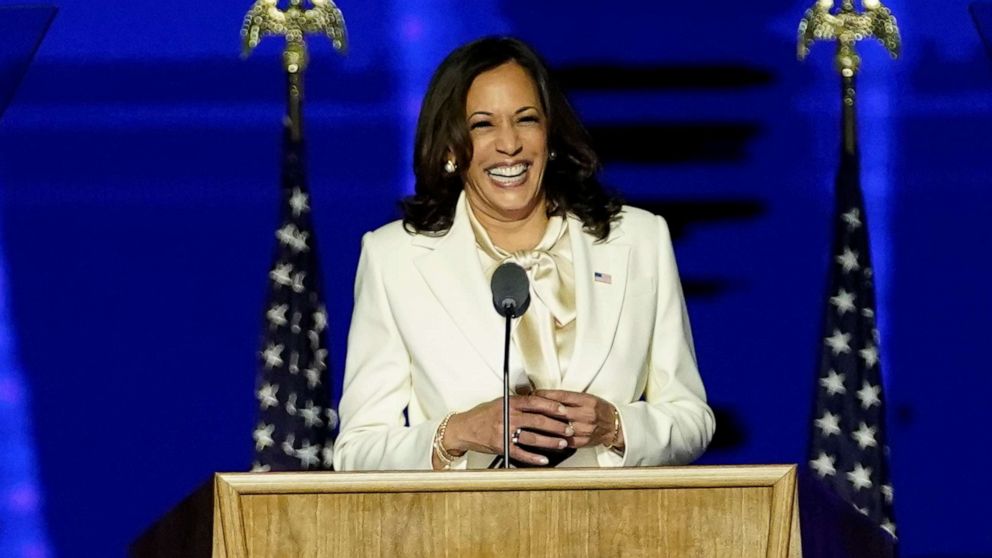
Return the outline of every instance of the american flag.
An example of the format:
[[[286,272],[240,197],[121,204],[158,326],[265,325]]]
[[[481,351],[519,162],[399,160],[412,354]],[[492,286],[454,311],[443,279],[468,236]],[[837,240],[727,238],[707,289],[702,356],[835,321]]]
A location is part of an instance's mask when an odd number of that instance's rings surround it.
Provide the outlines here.
[[[255,395],[260,407],[259,421],[253,433],[256,451],[252,471],[330,469],[332,460],[333,432],[337,425],[337,415],[331,407],[328,375],[327,313],[321,297],[316,248],[305,176],[304,145],[301,139],[294,139],[287,124],[283,144],[281,223],[275,234],[277,241],[273,266],[269,273],[269,289],[258,377]]]
[[[823,342],[814,408],[809,465],[818,477],[849,503],[894,537],[893,493],[888,464],[888,448],[885,441],[885,420],[875,312],[875,296],[864,205],[860,185],[858,155],[843,150],[836,186],[835,232]]]

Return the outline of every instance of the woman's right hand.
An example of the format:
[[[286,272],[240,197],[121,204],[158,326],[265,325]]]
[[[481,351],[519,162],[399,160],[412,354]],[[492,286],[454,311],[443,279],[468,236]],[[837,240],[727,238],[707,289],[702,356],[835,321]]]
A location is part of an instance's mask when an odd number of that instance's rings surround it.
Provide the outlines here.
[[[565,409],[556,401],[533,395],[510,397],[510,427],[511,437],[519,428],[518,443],[511,443],[510,458],[535,465],[548,465],[548,460],[545,456],[526,451],[526,447],[544,448],[558,450],[566,448],[567,438],[576,434],[564,415]],[[498,455],[503,454],[503,412],[502,397],[489,402],[481,404],[468,411],[450,416],[442,444],[451,455],[461,455],[468,451]]]

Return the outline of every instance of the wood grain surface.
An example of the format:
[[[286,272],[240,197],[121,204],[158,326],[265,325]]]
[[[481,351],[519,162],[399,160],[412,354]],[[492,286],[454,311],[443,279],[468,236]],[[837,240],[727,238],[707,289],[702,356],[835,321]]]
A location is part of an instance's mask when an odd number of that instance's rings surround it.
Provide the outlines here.
[[[246,473],[217,475],[218,521],[215,525],[215,557],[440,556],[644,557],[653,556],[799,558],[801,549],[796,511],[795,467],[774,465],[768,466],[690,467],[615,469],[363,473]]]

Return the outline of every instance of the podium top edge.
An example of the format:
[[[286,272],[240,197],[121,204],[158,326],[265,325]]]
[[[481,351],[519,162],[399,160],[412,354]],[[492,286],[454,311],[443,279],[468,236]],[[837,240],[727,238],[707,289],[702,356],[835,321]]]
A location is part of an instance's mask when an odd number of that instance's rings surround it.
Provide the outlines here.
[[[242,495],[270,494],[381,492],[434,492],[605,489],[773,487],[786,478],[796,475],[797,465],[752,465],[610,468],[562,469],[521,469],[499,470],[355,472],[276,472],[254,473],[217,473],[215,483],[229,488]]]

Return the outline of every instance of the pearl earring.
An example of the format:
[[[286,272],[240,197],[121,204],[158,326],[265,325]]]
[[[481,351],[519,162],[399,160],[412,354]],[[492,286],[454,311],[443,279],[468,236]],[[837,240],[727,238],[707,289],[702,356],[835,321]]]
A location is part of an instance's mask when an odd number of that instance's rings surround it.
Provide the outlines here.
[[[447,160],[444,166],[444,169],[447,174],[454,174],[457,169],[456,163],[452,160]]]
[[[551,150],[549,154],[549,160],[555,160],[557,157],[557,153],[555,150]]]

